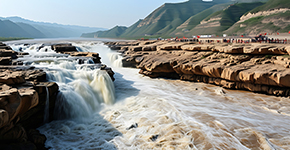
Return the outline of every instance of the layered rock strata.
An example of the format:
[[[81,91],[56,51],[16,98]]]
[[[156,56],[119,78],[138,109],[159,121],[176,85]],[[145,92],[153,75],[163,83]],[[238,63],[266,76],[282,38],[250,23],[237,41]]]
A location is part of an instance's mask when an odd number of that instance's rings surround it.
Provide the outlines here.
[[[55,102],[58,91],[58,85],[53,82],[46,82],[46,73],[32,66],[25,67],[23,66],[12,66],[18,55],[26,55],[23,53],[15,52],[8,46],[0,42],[0,114],[0,145],[1,149],[39,149],[45,149],[44,144],[46,140],[45,136],[39,133],[36,129],[44,123],[53,119],[53,115]],[[44,111],[46,106],[48,108],[47,112]]]
[[[0,66],[0,112],[0,147],[6,149],[20,149],[24,147],[28,149],[43,149],[46,138],[45,136],[41,134],[35,129],[44,123],[45,119],[44,120],[45,112],[48,117],[46,121],[51,121],[53,116],[53,112],[56,98],[58,91],[58,84],[51,82],[46,82],[46,74],[40,70],[35,70],[32,68],[22,67],[24,68],[15,68],[4,66]],[[43,111],[46,106],[46,101],[49,101],[48,112]]]
[[[225,88],[246,90],[280,96],[290,96],[290,71],[289,67],[290,63],[290,45],[284,44],[273,44],[241,43],[200,44],[199,43],[164,41],[136,41],[132,42],[108,42],[106,44],[119,50],[123,56],[123,66],[128,67],[136,67],[141,69],[139,73],[143,74],[152,78],[161,77],[178,79],[199,82],[203,82],[218,85]]]

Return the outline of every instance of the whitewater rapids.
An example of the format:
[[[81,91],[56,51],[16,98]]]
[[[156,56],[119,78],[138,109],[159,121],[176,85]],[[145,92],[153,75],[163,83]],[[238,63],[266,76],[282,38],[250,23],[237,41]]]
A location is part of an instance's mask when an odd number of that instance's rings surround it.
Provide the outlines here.
[[[137,69],[121,68],[121,57],[99,41],[70,41],[81,51],[99,52],[103,63],[112,66],[116,79],[113,84],[105,71],[90,69],[91,60],[80,66],[76,61],[69,60],[67,56],[55,53],[50,49],[36,52],[37,47],[40,43],[27,46],[21,44],[7,43],[16,50],[20,48],[31,54],[28,58],[20,58],[27,63],[46,70],[48,80],[57,82],[60,86],[60,93],[57,103],[55,121],[46,124],[39,128],[40,132],[47,136],[46,147],[52,149],[147,149],[221,149],[235,149],[239,150],[254,149],[290,149],[290,102],[289,98],[270,96],[235,90],[227,90],[213,85],[175,80],[159,79],[151,79],[139,74]]]

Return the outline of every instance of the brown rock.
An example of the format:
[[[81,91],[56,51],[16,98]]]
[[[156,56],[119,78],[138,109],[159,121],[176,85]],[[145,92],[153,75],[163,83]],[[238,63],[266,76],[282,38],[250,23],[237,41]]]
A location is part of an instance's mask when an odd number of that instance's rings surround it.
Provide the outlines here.
[[[7,111],[2,109],[0,109],[0,128],[1,128],[6,125],[8,124],[9,120],[9,115]]]
[[[18,125],[15,126],[9,130],[4,132],[5,133],[1,133],[1,130],[0,132],[0,136],[1,134],[0,139],[1,141],[12,142],[26,142],[28,138],[27,137],[26,131],[25,130],[22,126]]]
[[[100,58],[98,53],[88,52],[62,52],[65,54],[69,54],[70,56],[77,57],[82,58],[80,57],[85,57],[86,59],[91,58],[94,62],[95,63],[101,63],[101,58]]]
[[[13,62],[12,61],[11,57],[0,57],[0,65],[9,65]]]
[[[7,85],[17,84],[24,83],[26,81],[22,73],[18,71],[15,72],[11,70],[6,70],[2,72],[0,72],[0,83],[9,84]]]
[[[64,52],[77,52],[77,50],[75,46],[71,46],[73,45],[69,43],[65,44],[57,44],[51,45],[51,49],[57,52],[63,53]]]

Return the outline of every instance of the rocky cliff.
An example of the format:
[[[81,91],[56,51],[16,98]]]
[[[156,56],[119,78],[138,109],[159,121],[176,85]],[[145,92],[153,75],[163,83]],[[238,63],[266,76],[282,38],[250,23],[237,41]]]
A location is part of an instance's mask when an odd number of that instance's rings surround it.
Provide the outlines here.
[[[55,104],[56,96],[58,92],[58,85],[55,83],[46,81],[46,73],[33,67],[13,66],[14,60],[20,55],[24,55],[24,53],[18,53],[14,51],[8,46],[2,43],[1,42],[0,51],[0,115],[0,143],[1,149],[44,149],[44,145],[46,137],[38,132],[36,129],[46,121],[52,121],[53,109]],[[48,108],[47,112],[44,111],[46,106]],[[50,116],[45,119],[45,115]]]
[[[280,96],[290,96],[290,71],[289,67],[290,63],[290,44],[283,44],[237,43],[222,43],[206,44],[191,42],[159,41],[137,41],[133,42],[113,42],[105,43],[114,49],[119,49],[123,56],[123,65],[126,67],[135,67],[140,68],[140,73],[153,78],[161,77],[185,80],[197,82],[203,82],[218,85],[225,88],[247,90],[262,93]]]

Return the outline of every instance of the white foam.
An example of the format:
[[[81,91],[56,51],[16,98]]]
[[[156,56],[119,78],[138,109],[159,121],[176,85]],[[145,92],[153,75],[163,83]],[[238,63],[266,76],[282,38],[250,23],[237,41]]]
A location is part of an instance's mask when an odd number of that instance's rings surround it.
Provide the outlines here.
[[[212,85],[180,81],[160,79],[150,79],[139,74],[137,69],[120,68],[115,67],[111,63],[120,58],[110,54],[112,59],[106,58],[107,53],[114,53],[102,44],[94,42],[77,42],[76,45],[84,51],[100,52],[104,63],[114,67],[116,80],[113,84],[107,75],[103,70],[97,71],[92,69],[87,65],[81,65],[75,64],[75,68],[70,66],[72,61],[60,68],[60,57],[51,58],[53,62],[36,63],[36,65],[47,68],[49,80],[57,80],[61,91],[59,96],[56,109],[59,119],[67,119],[54,121],[39,128],[40,132],[47,136],[46,147],[53,149],[242,149],[263,149],[267,148],[286,149],[290,147],[289,142],[290,122],[289,116],[282,113],[288,113],[290,106],[289,99],[244,92],[227,90]],[[266,107],[272,110],[286,111],[279,114],[263,109]],[[112,96],[115,88],[116,96]],[[62,97],[72,100],[65,101]]]

